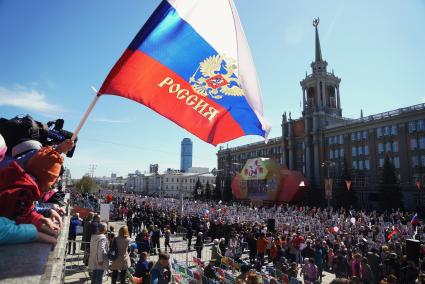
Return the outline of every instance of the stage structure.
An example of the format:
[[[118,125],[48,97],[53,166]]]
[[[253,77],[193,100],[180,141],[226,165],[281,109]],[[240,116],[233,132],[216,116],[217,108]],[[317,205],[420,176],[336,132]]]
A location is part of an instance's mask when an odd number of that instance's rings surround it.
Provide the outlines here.
[[[308,180],[300,172],[289,170],[285,167],[280,166],[274,159],[266,158],[255,158],[248,160],[242,169],[242,171],[234,176],[231,186],[233,195],[239,200],[246,200],[255,203],[268,203],[272,202],[281,203],[290,203],[302,200],[304,196],[305,191],[308,190],[309,184]]]

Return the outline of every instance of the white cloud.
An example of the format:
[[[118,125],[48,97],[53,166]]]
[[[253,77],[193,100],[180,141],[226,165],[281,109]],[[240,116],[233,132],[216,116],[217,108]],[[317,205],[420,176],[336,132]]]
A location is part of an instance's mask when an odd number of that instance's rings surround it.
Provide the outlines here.
[[[14,89],[8,89],[0,86],[0,106],[10,106],[19,108],[31,111],[47,116],[49,116],[63,112],[63,109],[59,106],[48,102],[46,97],[44,93],[34,89],[30,89],[18,84]]]
[[[91,120],[95,122],[108,123],[114,123],[118,124],[123,123],[128,123],[131,121],[129,120],[121,120],[117,119],[101,118],[94,118]]]

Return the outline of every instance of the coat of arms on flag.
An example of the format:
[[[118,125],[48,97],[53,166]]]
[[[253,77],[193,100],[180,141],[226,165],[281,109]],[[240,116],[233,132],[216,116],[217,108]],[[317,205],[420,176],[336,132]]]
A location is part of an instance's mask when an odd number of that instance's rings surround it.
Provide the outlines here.
[[[207,58],[204,61],[200,63],[199,67],[190,79],[190,82],[194,91],[200,95],[205,96],[209,96],[215,99],[221,99],[224,95],[231,96],[243,96],[245,91],[241,88],[241,84],[236,74],[238,68],[235,60],[219,55],[215,55]]]

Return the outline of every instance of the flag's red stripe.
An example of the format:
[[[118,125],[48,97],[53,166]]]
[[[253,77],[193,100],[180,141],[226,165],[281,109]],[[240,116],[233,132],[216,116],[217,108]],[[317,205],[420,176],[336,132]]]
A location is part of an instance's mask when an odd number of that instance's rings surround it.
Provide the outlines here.
[[[209,98],[198,95],[193,91],[190,84],[177,74],[168,68],[139,50],[126,50],[109,74],[100,90],[99,94],[110,94],[124,97],[138,102],[154,110],[160,114],[176,123],[201,139],[214,145],[237,138],[245,134],[241,127],[233,118],[227,110]],[[164,85],[161,89],[158,85],[167,77],[173,78],[174,83],[180,84],[180,89],[185,89],[189,91],[191,95],[197,95],[198,101],[201,99],[206,102],[212,107],[218,110],[218,114],[212,122],[198,112],[194,110],[192,106],[187,105],[185,99],[177,99],[176,93],[169,93],[169,86]]]

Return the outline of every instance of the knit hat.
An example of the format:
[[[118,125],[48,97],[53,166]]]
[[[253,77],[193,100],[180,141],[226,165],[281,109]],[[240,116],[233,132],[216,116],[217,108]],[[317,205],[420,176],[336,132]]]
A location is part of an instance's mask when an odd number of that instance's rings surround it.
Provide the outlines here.
[[[49,189],[56,181],[60,174],[62,165],[64,160],[62,156],[56,151],[52,147],[48,146],[41,149],[26,163],[26,169],[28,173],[32,175],[35,179],[41,191],[45,191]]]
[[[27,140],[15,145],[12,149],[12,157],[15,158],[16,158],[32,150],[39,150],[42,148],[42,144],[39,141],[35,140]]]
[[[6,144],[2,135],[0,133],[0,160],[1,162],[4,158],[7,150],[7,148]]]

